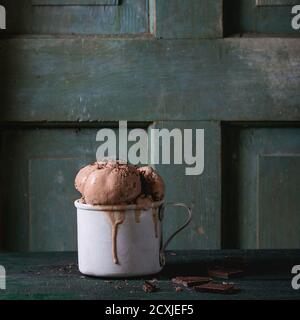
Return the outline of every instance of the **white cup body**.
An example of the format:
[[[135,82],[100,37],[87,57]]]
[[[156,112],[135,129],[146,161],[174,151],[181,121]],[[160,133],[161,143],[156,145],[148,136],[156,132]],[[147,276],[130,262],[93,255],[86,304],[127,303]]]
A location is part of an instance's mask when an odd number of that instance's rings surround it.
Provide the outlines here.
[[[126,209],[121,210],[117,207],[91,206],[76,201],[75,204],[77,208],[78,248],[78,252],[79,268],[80,272],[86,275],[101,277],[130,277],[154,274],[160,272],[162,268],[160,261],[160,254],[162,238],[162,225],[160,219],[155,220],[153,217],[153,209],[136,211],[136,206],[126,206]],[[115,263],[113,257],[113,248],[112,225],[108,213],[115,212],[119,210],[124,214],[125,220],[117,227],[116,246],[116,252],[119,263]],[[154,204],[158,211],[162,202]]]

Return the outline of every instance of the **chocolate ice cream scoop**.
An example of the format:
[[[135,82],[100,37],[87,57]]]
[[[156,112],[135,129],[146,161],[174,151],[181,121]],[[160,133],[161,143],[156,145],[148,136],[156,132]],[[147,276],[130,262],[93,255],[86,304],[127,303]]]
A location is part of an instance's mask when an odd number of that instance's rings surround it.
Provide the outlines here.
[[[160,201],[164,199],[165,191],[165,185],[163,180],[160,176],[153,168],[149,166],[145,166],[137,169],[140,174],[141,178],[142,186],[143,193],[145,193],[145,195],[150,195],[153,199],[155,201]]]
[[[91,173],[98,169],[98,164],[96,161],[96,163],[89,165],[81,169],[78,173],[75,180],[75,187],[82,195],[83,193],[85,184],[87,179]]]
[[[135,200],[141,193],[141,182],[139,173],[134,166],[118,161],[108,161],[106,162],[101,162],[97,163],[97,168],[93,170],[86,169],[87,176],[84,182],[82,194],[86,203],[93,205],[108,205],[127,204]]]

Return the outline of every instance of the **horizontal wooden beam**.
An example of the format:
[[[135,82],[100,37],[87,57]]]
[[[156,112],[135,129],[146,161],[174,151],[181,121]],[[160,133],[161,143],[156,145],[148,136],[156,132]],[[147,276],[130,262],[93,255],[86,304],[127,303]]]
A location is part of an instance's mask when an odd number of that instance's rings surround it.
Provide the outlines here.
[[[37,6],[74,6],[72,5],[81,6],[97,5],[101,5],[114,6],[119,5],[119,0],[32,0],[32,5]]]
[[[260,121],[283,121],[300,120],[300,41],[296,39],[278,38],[239,38],[219,40],[197,40],[160,41],[148,39],[140,40],[110,40],[97,37],[60,37],[34,38],[0,39],[0,82],[1,106],[0,121],[116,121],[122,119],[131,121],[180,120]]]
[[[289,6],[299,4],[299,1],[297,0],[256,0],[256,5],[259,6]]]
[[[22,1],[16,0],[3,0],[3,5],[9,14],[6,30],[0,31],[2,35],[22,35],[26,34],[33,35],[112,35],[133,35],[149,33],[149,23],[148,0],[46,0]]]

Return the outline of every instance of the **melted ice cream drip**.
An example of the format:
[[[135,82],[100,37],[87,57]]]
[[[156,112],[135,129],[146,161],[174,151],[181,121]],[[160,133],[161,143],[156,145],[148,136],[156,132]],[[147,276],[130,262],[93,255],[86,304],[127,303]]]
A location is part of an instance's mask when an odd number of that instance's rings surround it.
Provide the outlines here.
[[[110,220],[112,228],[112,253],[113,261],[115,264],[119,264],[118,256],[117,251],[117,239],[119,226],[125,221],[125,212],[123,211],[117,211],[115,212],[106,212]]]

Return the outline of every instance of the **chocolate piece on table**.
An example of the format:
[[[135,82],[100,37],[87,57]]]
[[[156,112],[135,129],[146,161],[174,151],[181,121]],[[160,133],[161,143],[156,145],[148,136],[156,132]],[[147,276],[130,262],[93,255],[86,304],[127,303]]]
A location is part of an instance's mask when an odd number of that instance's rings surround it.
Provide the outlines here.
[[[230,279],[238,277],[242,275],[243,273],[243,271],[241,270],[225,268],[216,268],[208,271],[209,276],[213,278],[228,279]]]
[[[173,283],[178,285],[182,285],[186,287],[193,287],[198,285],[205,284],[212,281],[212,279],[208,277],[190,276],[192,277],[177,277],[173,279],[172,280]]]
[[[144,292],[149,293],[155,292],[157,289],[155,285],[155,284],[152,283],[148,281],[145,281],[144,286],[143,284],[143,288]]]
[[[239,291],[239,289],[235,288],[233,284],[222,283],[215,283],[211,282],[206,284],[194,287],[194,289],[198,292],[218,293],[223,294],[231,294]]]

